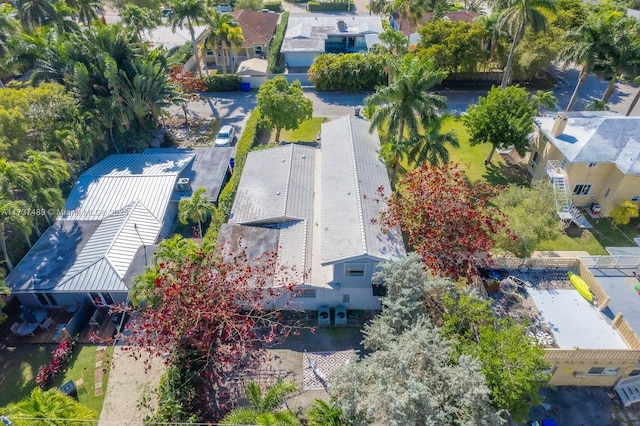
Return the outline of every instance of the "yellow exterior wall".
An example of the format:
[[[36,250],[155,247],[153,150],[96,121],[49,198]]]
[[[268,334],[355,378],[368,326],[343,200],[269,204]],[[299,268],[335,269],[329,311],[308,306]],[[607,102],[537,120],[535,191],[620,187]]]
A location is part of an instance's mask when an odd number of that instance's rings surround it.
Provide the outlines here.
[[[624,175],[613,163],[600,163],[595,167],[589,168],[587,163],[573,163],[567,162],[564,170],[568,183],[568,191],[572,192],[576,184],[592,184],[590,194],[583,196],[572,195],[573,205],[580,206],[586,205],[592,201],[596,201],[602,206],[601,215],[608,216],[615,206],[626,200],[630,200],[633,196],[640,195],[640,176],[630,175]],[[537,131],[535,139],[532,145],[532,151],[527,159],[529,163],[536,151],[541,157],[535,169],[529,165],[529,171],[532,175],[532,181],[539,181],[546,177],[545,168],[548,160],[555,160],[560,165],[565,156],[552,144],[548,142],[546,138],[541,132]],[[604,196],[609,188],[609,193],[607,197]]]
[[[553,386],[613,386],[621,378],[627,377],[634,370],[640,370],[640,350],[592,350],[575,348],[571,350],[557,349],[548,349],[544,358],[551,364],[553,371],[549,384]],[[620,368],[620,372],[614,376],[589,375],[587,374],[592,367]]]

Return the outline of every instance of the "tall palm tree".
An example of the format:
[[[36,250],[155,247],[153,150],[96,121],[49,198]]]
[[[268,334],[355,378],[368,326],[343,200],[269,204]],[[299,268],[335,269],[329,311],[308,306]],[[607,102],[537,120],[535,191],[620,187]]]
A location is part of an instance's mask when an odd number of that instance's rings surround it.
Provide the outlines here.
[[[12,272],[13,265],[7,251],[6,242],[9,230],[18,233],[26,235],[28,241],[28,236],[31,232],[31,226],[30,215],[24,214],[29,207],[27,203],[21,200],[13,200],[5,193],[0,193],[0,246],[2,250],[6,265],[8,270]]]
[[[101,2],[98,0],[68,0],[69,6],[73,8],[77,11],[79,21],[90,27],[92,22],[99,18],[98,17],[96,9],[101,6]]]
[[[438,120],[427,127],[424,135],[414,135],[409,141],[410,149],[408,153],[409,160],[415,165],[420,165],[427,163],[433,166],[439,166],[449,163],[450,157],[447,145],[456,148],[460,146],[456,134],[452,131],[441,133],[442,120]]]
[[[367,6],[369,10],[370,14],[379,15],[388,15],[390,11],[390,3],[386,0],[370,0]]]
[[[349,423],[343,418],[343,413],[342,409],[331,402],[328,402],[321,399],[315,398],[311,407],[307,410],[308,426],[345,426]]]
[[[629,108],[625,114],[625,116],[630,116],[633,110],[637,104],[640,100],[640,88],[638,88],[634,97],[630,104]],[[635,83],[640,83],[640,76],[635,78]]]
[[[536,115],[541,115],[541,108],[544,107],[548,108],[550,110],[557,110],[557,99],[551,90],[547,91],[539,90],[536,93],[531,95],[530,99],[534,108],[536,108]]]
[[[632,17],[624,17],[621,18],[611,26],[610,37],[605,37],[605,43],[600,50],[601,58],[596,64],[595,71],[602,74],[612,75],[601,100],[605,103],[609,100],[615,89],[615,85],[617,81],[624,73],[628,73],[632,75],[637,75],[640,68],[640,21]]]
[[[35,388],[31,393],[29,398],[9,406],[6,414],[10,421],[16,426],[63,426],[71,423],[75,425],[95,425],[98,416],[94,411],[76,401],[72,398],[64,394],[57,389],[52,389],[48,391],[44,391],[39,388]]]
[[[25,32],[30,33],[37,27],[44,25],[53,19],[56,15],[55,2],[51,0],[17,0],[15,4],[20,21]]]
[[[287,395],[296,391],[294,383],[290,381],[278,381],[263,393],[258,383],[252,382],[247,385],[246,396],[249,402],[249,407],[244,407],[233,410],[228,415],[224,417],[220,424],[225,425],[250,425],[269,426],[273,425],[280,426],[296,426],[301,424],[293,412],[286,410],[279,410]]]
[[[205,44],[210,45],[215,45],[218,49],[222,51],[222,64],[223,72],[225,75],[228,62],[227,51],[234,47],[239,48],[244,41],[242,30],[234,19],[232,15],[225,13],[220,13],[213,11],[208,34],[205,40]]]
[[[390,180],[393,185],[395,182],[398,172],[402,172],[406,171],[402,167],[403,160],[405,159],[410,148],[410,142],[405,137],[399,142],[393,139],[382,145],[380,152],[380,156],[385,162],[385,163],[390,170]]]
[[[137,34],[140,39],[142,39],[142,31],[146,29],[150,30],[161,24],[161,19],[151,11],[145,8],[142,8],[133,4],[127,4],[122,12],[122,21],[124,25],[132,29]]]
[[[203,238],[202,227],[202,222],[206,220],[208,214],[214,211],[215,207],[214,206],[207,197],[205,188],[200,188],[195,190],[191,198],[180,200],[178,207],[179,212],[178,217],[181,223],[186,224],[190,220],[198,223],[198,230],[199,238]]]
[[[434,68],[433,60],[410,57],[404,57],[393,69],[395,77],[391,85],[377,88],[375,93],[369,96],[365,100],[366,107],[372,111],[370,132],[376,127],[386,126],[387,134],[397,133],[396,143],[401,145],[405,132],[405,126],[410,136],[418,134],[420,129],[428,127],[439,115],[441,110],[446,107],[446,99],[428,91],[435,85],[441,82],[447,74]]]
[[[408,21],[411,25],[415,25],[429,9],[428,5],[426,0],[394,0],[392,4],[392,9],[397,12],[400,18]]]
[[[609,32],[609,26],[606,21],[597,17],[593,17],[583,22],[581,26],[566,33],[563,38],[567,43],[566,48],[559,53],[559,59],[566,61],[565,64],[573,63],[581,66],[578,80],[571,98],[567,106],[566,111],[571,111],[576,103],[580,90],[586,78],[592,71],[599,58],[601,45]]]
[[[516,47],[523,35],[526,29],[529,28],[535,33],[546,31],[547,23],[547,17],[544,12],[556,12],[556,7],[555,0],[506,0],[506,7],[500,12],[498,24],[500,28],[508,28],[512,38],[512,42],[506,66],[504,72],[501,87],[504,88],[510,83],[512,67]]]
[[[174,31],[177,28],[183,28],[185,24],[189,30],[193,48],[194,57],[196,61],[199,76],[202,77],[202,73],[198,51],[197,41],[195,37],[194,26],[203,23],[210,23],[208,4],[206,0],[175,0],[172,4],[172,11],[169,17],[169,23]]]

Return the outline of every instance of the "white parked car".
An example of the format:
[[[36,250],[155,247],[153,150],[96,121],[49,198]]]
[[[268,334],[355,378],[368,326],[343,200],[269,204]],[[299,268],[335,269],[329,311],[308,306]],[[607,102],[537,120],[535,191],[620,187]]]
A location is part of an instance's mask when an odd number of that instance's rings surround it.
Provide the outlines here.
[[[223,125],[219,131],[214,142],[215,146],[230,146],[234,144],[237,140],[237,138],[235,130],[232,126],[228,125]]]

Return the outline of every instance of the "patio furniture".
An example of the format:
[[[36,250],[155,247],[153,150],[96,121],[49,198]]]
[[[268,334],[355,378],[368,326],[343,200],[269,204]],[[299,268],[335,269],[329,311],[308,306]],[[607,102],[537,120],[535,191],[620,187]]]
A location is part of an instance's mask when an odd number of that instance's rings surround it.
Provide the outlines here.
[[[327,306],[322,306],[318,308],[318,326],[323,326],[327,327],[331,326],[331,321],[330,308]]]
[[[11,331],[14,335],[18,335],[18,331],[21,325],[21,323],[15,322],[11,327]]]
[[[335,308],[335,316],[334,325],[337,326],[346,326],[347,324],[347,310],[345,306],[340,305]]]
[[[44,322],[42,322],[39,326],[41,330],[49,330],[49,327],[53,324],[53,320],[51,317],[47,317]]]
[[[29,314],[24,315],[27,319],[31,314],[34,320],[30,322],[24,321],[26,322],[21,323],[14,334],[21,336],[34,336],[34,332],[43,322],[47,316],[47,311],[44,309],[40,309],[33,312],[29,312]]]

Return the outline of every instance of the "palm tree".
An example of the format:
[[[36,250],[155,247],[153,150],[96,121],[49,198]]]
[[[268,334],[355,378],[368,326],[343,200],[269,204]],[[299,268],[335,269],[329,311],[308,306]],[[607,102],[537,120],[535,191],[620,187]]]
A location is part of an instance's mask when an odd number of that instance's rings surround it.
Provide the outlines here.
[[[74,8],[77,12],[79,21],[87,25],[87,27],[90,27],[92,22],[96,20],[98,17],[96,10],[102,3],[98,0],[69,0],[68,3],[70,7]]]
[[[390,180],[392,184],[395,183],[396,177],[400,171],[404,172],[404,169],[401,170],[403,160],[405,159],[410,148],[410,142],[404,138],[399,142],[393,139],[382,145],[380,152],[380,156],[385,162],[385,163],[390,170]]]
[[[598,59],[600,47],[604,39],[609,34],[609,29],[605,20],[598,18],[592,18],[587,20],[579,27],[574,30],[567,32],[562,39],[568,43],[566,48],[560,52],[559,58],[565,61],[565,64],[574,63],[582,66],[579,75],[578,80],[571,98],[567,106],[566,111],[572,110],[578,97],[581,88],[587,75],[591,73]]]
[[[406,19],[411,25],[415,25],[429,9],[426,0],[394,0],[392,5],[392,9],[399,14],[400,19]]]
[[[198,53],[198,47],[193,26],[202,23],[210,23],[209,12],[207,5],[208,3],[204,0],[175,0],[172,4],[172,11],[169,17],[169,22],[173,30],[177,28],[183,28],[186,23],[190,33],[194,55],[199,76],[202,77],[202,73],[200,61]]]
[[[233,410],[228,415],[224,417],[220,424],[225,425],[250,425],[269,426],[273,425],[280,426],[296,426],[301,424],[293,412],[286,410],[279,410],[287,395],[293,393],[296,389],[294,383],[290,381],[279,381],[270,387],[263,394],[258,383],[252,382],[247,385],[246,396],[249,402],[249,407],[244,407]]]
[[[232,15],[224,13],[220,13],[213,11],[209,31],[204,44],[211,45],[215,45],[218,49],[222,51],[222,64],[223,72],[225,75],[228,62],[227,51],[234,47],[239,48],[244,41],[242,30],[234,19]]]
[[[8,230],[26,235],[29,242],[28,236],[31,232],[31,223],[29,219],[31,216],[24,213],[29,209],[28,204],[21,200],[13,200],[8,197],[6,193],[0,193],[0,244],[8,271],[12,271],[13,265],[7,251],[6,242]]]
[[[439,166],[449,163],[450,158],[447,144],[455,148],[459,148],[459,143],[457,137],[453,131],[441,133],[442,119],[436,121],[426,128],[425,135],[414,135],[409,141],[410,149],[408,153],[409,160],[415,165],[420,165],[427,163],[433,166]]]
[[[498,22],[500,28],[508,28],[512,38],[512,43],[506,66],[504,72],[501,87],[504,88],[510,83],[512,66],[516,47],[518,43],[524,34],[526,28],[528,27],[535,33],[546,31],[547,19],[545,12],[556,12],[556,7],[555,0],[507,0],[505,9],[501,11]]]
[[[191,198],[180,200],[178,208],[179,212],[178,217],[181,223],[186,224],[189,220],[197,222],[199,238],[203,238],[202,228],[201,224],[206,218],[209,213],[213,212],[215,208],[206,195],[206,188],[199,188],[193,193]]]
[[[637,104],[640,99],[640,89],[639,87],[625,115],[626,116],[630,116],[633,110]],[[635,78],[635,83],[640,83],[640,76]]]
[[[412,57],[406,57],[393,67],[395,76],[392,85],[377,88],[375,93],[365,98],[366,107],[372,111],[370,132],[376,127],[386,126],[388,134],[397,133],[396,141],[400,146],[404,137],[406,127],[410,135],[415,135],[419,133],[420,128],[427,128],[440,115],[440,110],[446,108],[446,98],[428,92],[432,87],[445,79],[446,73],[435,69],[432,60]]]
[[[142,41],[142,31],[145,29],[150,30],[161,24],[161,19],[151,11],[147,9],[139,7],[133,4],[127,4],[122,12],[122,21],[124,25],[132,29]]]
[[[348,424],[343,417],[342,409],[331,402],[327,402],[321,399],[315,398],[313,401],[313,405],[307,410],[308,426],[345,426]]]
[[[386,0],[370,0],[367,6],[369,10],[370,14],[379,15],[388,15],[390,10],[390,3]]]
[[[70,422],[75,425],[94,425],[98,416],[94,411],[76,401],[72,398],[64,394],[57,389],[52,389],[48,391],[44,391],[39,388],[35,388],[31,393],[29,398],[9,406],[7,410],[6,414],[10,421],[16,426],[61,426],[68,425]]]
[[[538,90],[536,93],[531,95],[530,99],[534,108],[536,108],[536,115],[541,115],[541,108],[545,107],[551,110],[557,110],[557,99],[552,91],[548,91]]]
[[[640,65],[640,21],[632,17],[625,17],[621,18],[611,26],[610,37],[605,38],[606,43],[600,50],[601,56],[601,60],[596,63],[595,71],[602,74],[612,75],[601,100],[606,103],[612,95],[615,89],[615,84],[622,74],[627,73],[633,75],[637,75]]]
[[[189,257],[195,252],[196,246],[191,240],[183,238],[181,235],[176,234],[172,238],[161,241],[158,246],[154,255],[154,260],[156,261],[172,262],[170,261],[180,262]]]
[[[30,33],[37,27],[46,24],[56,16],[55,3],[51,0],[17,0],[15,3],[17,9],[17,13],[23,28],[25,32]]]

